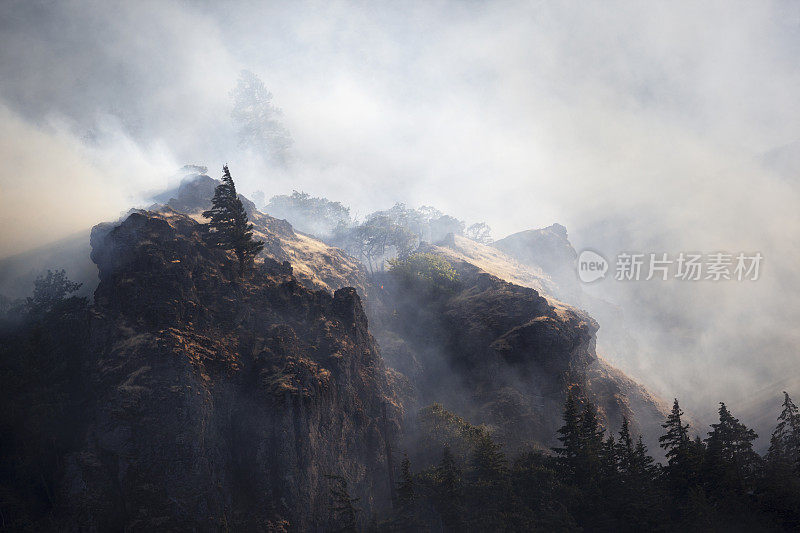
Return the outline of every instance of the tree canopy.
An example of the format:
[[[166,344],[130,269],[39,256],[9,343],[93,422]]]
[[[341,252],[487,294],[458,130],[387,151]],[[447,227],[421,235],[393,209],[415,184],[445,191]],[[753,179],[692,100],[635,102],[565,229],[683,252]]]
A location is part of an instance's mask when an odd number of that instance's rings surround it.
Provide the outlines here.
[[[755,433],[733,416],[725,404],[720,404],[718,422],[712,424],[707,441],[692,440],[677,399],[665,423],[661,444],[668,453],[669,462],[662,467],[648,453],[640,435],[635,435],[627,418],[623,418],[617,438],[603,430],[597,408],[588,399],[570,391],[566,399],[555,455],[535,451],[523,452],[511,461],[488,429],[472,425],[436,404],[419,412],[419,439],[429,447],[439,447],[441,460],[431,462],[431,449],[416,457],[428,466],[415,473],[406,459],[402,465],[402,497],[394,519],[383,523],[387,531],[662,531],[796,531],[800,526],[800,471],[796,468],[795,443],[800,434],[799,411],[786,393],[767,460],[768,468],[760,468],[761,458],[751,449]]]
[[[255,257],[264,247],[264,241],[253,240],[253,225],[249,223],[247,215],[241,200],[237,194],[234,182],[226,164],[223,168],[222,183],[216,187],[211,209],[202,213],[205,218],[209,218],[207,240],[212,245],[228,250],[234,251],[239,263],[239,276],[243,275],[247,268],[253,261]]]
[[[63,300],[69,295],[79,290],[82,284],[73,282],[69,280],[64,269],[54,271],[49,269],[46,274],[38,276],[34,282],[34,286],[33,295],[27,299],[27,303],[30,310],[37,311],[47,311],[55,304]]]
[[[290,134],[280,120],[282,111],[273,104],[273,95],[269,92],[261,79],[251,71],[243,70],[231,95],[233,99],[233,108],[231,117],[237,130],[241,146],[252,150],[269,161],[280,164],[285,164],[287,160],[292,141]]]
[[[454,289],[459,281],[459,274],[449,262],[438,255],[431,253],[415,253],[407,257],[390,260],[391,272],[402,277],[406,281],[414,283],[422,283],[436,290],[448,291]]]

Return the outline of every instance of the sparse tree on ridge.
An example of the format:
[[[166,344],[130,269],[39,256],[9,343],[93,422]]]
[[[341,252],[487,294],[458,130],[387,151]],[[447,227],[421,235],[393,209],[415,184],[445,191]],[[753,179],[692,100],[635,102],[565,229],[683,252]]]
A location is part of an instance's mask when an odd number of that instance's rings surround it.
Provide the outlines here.
[[[305,233],[309,233],[324,240],[335,240],[340,234],[348,231],[355,224],[350,214],[350,209],[339,202],[330,201],[326,198],[314,197],[307,193],[294,190],[291,195],[277,195],[272,197],[264,208],[264,212],[279,219],[285,219],[291,223],[294,229]]]
[[[477,242],[484,244],[490,244],[493,240],[491,236],[491,228],[486,222],[480,222],[471,225],[466,229],[465,234],[467,237]]]
[[[265,242],[253,240],[253,225],[248,222],[248,218],[243,205],[237,194],[235,185],[226,164],[223,168],[222,183],[216,187],[211,209],[203,212],[203,216],[210,219],[208,225],[208,242],[226,250],[233,250],[237,257],[239,264],[239,276],[243,275],[246,269],[253,261],[255,257],[263,248]]]
[[[392,248],[398,257],[403,258],[408,256],[417,244],[415,237],[411,232],[404,227],[397,224],[386,214],[377,214],[369,218],[362,224],[352,229],[348,234],[345,247],[348,251],[364,261],[370,273],[373,274],[378,271],[383,271],[385,261]]]

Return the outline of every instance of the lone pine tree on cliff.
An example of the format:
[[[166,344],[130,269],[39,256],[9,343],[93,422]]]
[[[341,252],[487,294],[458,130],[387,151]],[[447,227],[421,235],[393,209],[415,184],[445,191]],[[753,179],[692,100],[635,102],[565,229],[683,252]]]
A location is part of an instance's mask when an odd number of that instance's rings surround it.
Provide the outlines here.
[[[226,164],[223,168],[222,183],[216,187],[211,209],[203,212],[203,216],[210,219],[208,237],[209,243],[227,250],[233,250],[238,259],[240,276],[244,274],[245,270],[253,261],[255,257],[263,248],[265,242],[253,240],[253,225],[248,222],[248,218],[243,205],[237,194],[234,183]]]

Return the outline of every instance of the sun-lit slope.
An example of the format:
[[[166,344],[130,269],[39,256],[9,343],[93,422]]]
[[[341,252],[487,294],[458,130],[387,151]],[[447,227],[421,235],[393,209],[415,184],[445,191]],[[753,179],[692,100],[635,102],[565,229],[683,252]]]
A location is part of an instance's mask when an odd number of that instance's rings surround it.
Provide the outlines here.
[[[513,284],[534,289],[547,300],[549,305],[561,316],[566,316],[572,311],[577,311],[574,307],[563,302],[556,297],[559,287],[542,269],[534,265],[526,265],[497,249],[458,235],[450,235],[445,240],[429,248],[451,260],[466,262],[491,275]]]
[[[314,238],[295,231],[287,221],[274,218],[258,211],[253,203],[240,195],[250,220],[254,227],[254,238],[265,241],[265,246],[261,256],[271,258],[281,262],[287,261],[291,264],[295,277],[302,283],[311,288],[333,291],[346,286],[355,287],[364,297],[367,289],[366,272],[362,264],[339,249],[330,246]],[[198,175],[194,179],[185,181],[165,204],[150,207],[168,218],[171,214],[185,214],[200,223],[208,222],[201,213],[210,207],[215,187],[220,182],[204,175]]]
[[[669,410],[669,405],[653,395],[643,386],[635,380],[610,364],[592,350],[593,356],[586,369],[586,385],[603,413],[605,419],[617,425],[623,416],[631,418],[634,427],[644,435],[647,444],[653,454],[658,457],[660,450],[656,439],[661,430],[660,426]],[[525,265],[494,247],[484,245],[463,237],[451,236],[434,246],[425,246],[424,251],[436,253],[446,258],[455,265],[460,262],[467,263],[482,271],[512,284],[534,289],[544,298],[560,320],[565,321],[573,320],[577,317],[588,322],[592,321],[588,312],[561,301],[553,295],[561,293],[561,287],[532,260],[536,257],[529,257]],[[617,427],[610,427],[613,432]]]
[[[535,289],[543,296],[552,297],[554,286],[551,278],[539,268],[525,265],[521,263],[499,250],[458,235],[450,235],[446,240],[433,247],[437,252],[451,259],[465,261],[494,276],[514,284]]]

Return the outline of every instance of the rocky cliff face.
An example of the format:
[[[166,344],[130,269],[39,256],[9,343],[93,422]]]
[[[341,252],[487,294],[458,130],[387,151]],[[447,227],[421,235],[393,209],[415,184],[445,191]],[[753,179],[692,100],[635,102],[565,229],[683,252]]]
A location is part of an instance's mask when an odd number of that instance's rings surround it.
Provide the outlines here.
[[[654,413],[633,405],[626,394],[636,392],[633,382],[626,378],[627,389],[595,354],[595,336],[598,326],[586,313],[543,297],[534,289],[509,283],[485,272],[469,263],[452,259],[459,276],[459,282],[449,291],[434,290],[424,284],[407,282],[389,274],[384,278],[372,321],[373,331],[380,343],[386,363],[408,376],[411,402],[417,406],[438,402],[473,422],[489,426],[510,452],[532,446],[544,448],[555,445],[565,397],[569,388],[578,391],[597,404],[605,425],[615,431],[624,415],[638,428],[639,414],[655,420]],[[599,365],[606,369],[605,374],[594,369]]]
[[[471,422],[488,425],[510,453],[523,448],[553,446],[567,390],[577,388],[598,405],[606,427],[615,431],[624,415],[632,420],[634,429],[656,432],[664,410],[641,386],[597,357],[594,344],[598,325],[587,313],[558,300],[558,276],[536,247],[515,259],[500,250],[457,237],[423,250],[448,260],[458,271],[459,283],[444,292],[385,273],[370,281],[356,259],[246,205],[257,237],[267,243],[251,277],[237,279],[234,258],[203,243],[200,212],[208,206],[216,181],[199,175],[147,211],[133,211],[121,221],[93,228],[90,255],[100,274],[93,305],[77,304],[0,348],[0,399],[9,399],[9,415],[1,414],[0,431],[0,498],[23,485],[6,472],[24,472],[31,491],[16,498],[16,518],[49,509],[48,523],[63,528],[95,530],[136,529],[261,530],[286,526],[304,531],[331,527],[329,475],[345,477],[366,518],[390,504],[392,449],[410,445],[416,410],[437,401]],[[565,233],[554,227],[535,236],[555,251],[543,254],[558,264],[572,257]],[[36,468],[24,463],[47,455]],[[45,336],[36,328],[51,327]]]
[[[556,296],[567,301],[577,300],[580,290],[574,266],[577,254],[568,240],[567,229],[562,225],[557,223],[545,228],[518,232],[507,237],[493,242],[492,246],[525,265],[539,268],[554,280],[556,286]]]
[[[634,337],[628,329],[621,308],[607,301],[590,295],[583,291],[575,272],[576,252],[568,239],[566,228],[557,223],[547,228],[519,232],[493,243],[492,247],[502,252],[512,260],[522,265],[523,269],[537,269],[554,283],[543,287],[549,296],[562,300],[568,304],[586,310],[601,325],[597,335],[597,349],[600,354],[618,366],[637,359],[640,350]],[[660,425],[670,406],[653,395],[644,387],[599,356],[598,361],[589,368],[589,384],[598,393],[617,400],[627,409],[621,410],[609,409],[610,418],[618,420],[623,415],[632,417],[654,456],[660,457],[662,453],[657,440],[662,430]],[[526,279],[521,279],[522,284],[528,284]]]
[[[387,441],[396,430],[398,412],[377,347],[369,333],[359,297],[353,289],[341,289],[332,294],[308,289],[297,281],[289,264],[267,259],[248,280],[237,280],[228,256],[203,244],[199,224],[187,216],[133,213],[119,225],[96,228],[92,236],[92,256],[100,271],[88,348],[92,398],[86,411],[86,430],[77,449],[67,456],[62,489],[74,526],[91,529],[180,527],[254,529],[288,520],[294,529],[318,529],[329,520],[329,481],[326,475],[344,475],[367,514],[388,502]]]
[[[452,292],[437,292],[418,284],[404,284],[389,274],[381,280],[382,290],[377,291],[377,305],[370,306],[372,331],[380,343],[386,363],[408,377],[408,404],[417,407],[437,401],[473,422],[489,425],[497,438],[511,450],[532,446],[547,448],[554,445],[568,388],[596,403],[605,427],[616,433],[624,416],[630,420],[634,432],[642,432],[655,453],[659,451],[656,439],[669,406],[648,393],[646,389],[599,357],[595,348],[599,325],[587,312],[556,299],[560,286],[538,265],[517,260],[496,249],[453,235],[438,245],[425,245],[422,251],[444,258],[459,272],[459,282]],[[551,244],[546,248],[560,251],[563,261],[575,255],[565,235],[554,227],[535,234]],[[526,252],[532,257],[547,256],[546,264],[559,261],[536,247]]]

